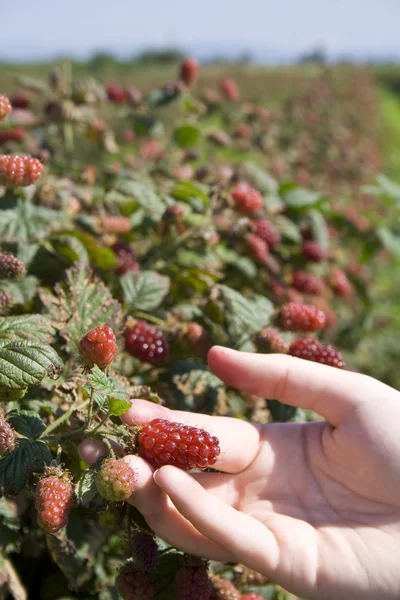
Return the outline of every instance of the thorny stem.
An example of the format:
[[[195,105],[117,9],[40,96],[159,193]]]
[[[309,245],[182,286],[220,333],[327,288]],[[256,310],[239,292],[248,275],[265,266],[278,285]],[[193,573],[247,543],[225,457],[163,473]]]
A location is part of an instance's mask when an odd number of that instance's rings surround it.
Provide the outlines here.
[[[110,442],[107,438],[102,438],[102,441],[107,448],[110,456],[112,457],[110,458],[115,458],[116,456],[114,451]]]
[[[92,387],[89,400],[89,405],[86,422],[86,429],[90,424],[90,422],[92,417],[94,401],[94,390]]]
[[[71,431],[65,432],[64,433],[47,436],[41,436],[40,439],[50,444],[57,443],[62,440],[67,439],[80,438],[85,431],[85,428],[79,428]]]
[[[103,418],[98,424],[92,431],[87,431],[88,435],[92,435],[96,434],[101,427],[102,427],[109,417],[110,416],[110,412],[107,412],[105,416]]]
[[[39,438],[43,438],[48,436],[48,434],[55,430],[58,426],[62,424],[69,419],[69,418],[74,411],[78,411],[85,407],[89,403],[90,399],[87,399],[82,403],[78,406],[72,405],[69,410],[60,417],[51,423],[44,431]]]

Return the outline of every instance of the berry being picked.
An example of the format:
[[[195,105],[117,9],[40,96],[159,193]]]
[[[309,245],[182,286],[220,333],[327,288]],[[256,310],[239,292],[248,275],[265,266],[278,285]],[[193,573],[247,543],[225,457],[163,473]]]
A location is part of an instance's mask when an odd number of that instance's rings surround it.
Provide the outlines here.
[[[39,179],[43,170],[43,165],[38,159],[25,156],[4,155],[0,155],[0,185],[11,187],[21,186],[23,187],[31,185]]]
[[[148,572],[146,573],[153,571],[156,567],[158,563],[159,557],[158,547],[154,537],[150,534],[143,530],[139,530],[133,534],[131,542],[131,548],[132,558],[136,568],[141,571]]]
[[[352,295],[353,289],[351,284],[345,272],[340,269],[336,269],[332,274],[330,278],[330,284],[334,293],[338,296],[343,297],[348,297]]]
[[[0,94],[0,121],[4,120],[10,113],[12,110],[12,106],[10,101],[7,96]]]
[[[155,468],[167,465],[172,465],[186,471],[193,469],[205,469],[215,464],[220,453],[219,440],[202,429],[163,419],[153,419],[150,423],[143,427],[138,436],[137,444],[139,455]]]
[[[300,270],[298,270],[293,272],[293,276],[292,286],[298,291],[306,294],[315,295],[319,295],[323,293],[325,289],[324,283],[321,279],[316,276]]]
[[[290,302],[280,308],[278,319],[282,328],[287,331],[301,331],[308,332],[320,330],[326,325],[326,317],[323,311],[312,305]]]
[[[263,197],[259,191],[255,189],[248,186],[238,185],[232,192],[232,196],[234,200],[236,210],[242,214],[249,215],[259,212],[263,206]]]
[[[79,353],[83,363],[90,368],[96,365],[102,369],[109,365],[114,359],[117,349],[116,338],[112,328],[105,325],[96,327],[90,331],[83,337],[79,343]]]
[[[99,224],[102,230],[107,233],[120,234],[125,234],[130,232],[132,228],[131,223],[129,218],[125,216],[120,216],[106,215],[100,218]]]
[[[264,351],[276,353],[288,353],[289,345],[278,330],[272,327],[260,330],[257,335],[255,340],[256,346],[258,351],[262,352]]]
[[[134,254],[128,245],[123,242],[115,242],[111,247],[115,253],[117,257],[117,265],[116,272],[119,276],[131,271],[134,272],[140,270],[140,265],[136,258]]]
[[[2,315],[6,313],[15,303],[16,302],[13,296],[7,292],[1,291],[0,292],[0,315]]]
[[[16,442],[15,435],[14,431],[10,424],[6,421],[2,412],[0,412],[0,456],[3,456],[14,450],[16,446]]]
[[[302,255],[304,260],[317,263],[321,262],[327,258],[327,253],[325,249],[318,243],[312,240],[304,241],[302,248]]]
[[[296,340],[290,345],[289,354],[292,356],[338,368],[344,368],[345,364],[341,353],[332,346],[330,345],[324,345],[317,340],[308,338],[309,339],[302,339]]]
[[[26,268],[24,263],[20,259],[13,255],[9,253],[0,252],[0,279],[4,279],[13,280],[23,277],[26,273]]]
[[[264,240],[268,244],[269,248],[273,248],[281,242],[281,236],[279,232],[273,224],[269,221],[264,219],[260,219],[252,222],[252,224],[255,234]]]
[[[0,144],[4,144],[8,142],[22,142],[25,138],[26,134],[26,130],[21,127],[13,127],[13,128],[2,130],[0,132]]]
[[[269,253],[269,249],[268,245],[262,238],[255,234],[250,234],[247,239],[247,244],[249,253],[254,260],[259,263],[264,264],[266,260]]]
[[[258,594],[254,593],[249,593],[241,596],[241,600],[264,600],[264,597]]]
[[[153,600],[154,596],[154,592],[153,585],[146,573],[137,569],[135,565],[132,561],[128,561],[121,569],[116,579],[115,584],[119,593],[124,600]]]
[[[99,492],[106,500],[113,501],[122,501],[128,499],[135,491],[136,480],[134,471],[124,460],[111,458],[103,461],[96,478],[96,485]]]
[[[227,77],[223,77],[219,82],[219,86],[221,91],[228,100],[233,101],[239,99],[239,91],[238,87],[236,83],[233,79]]]
[[[73,489],[68,475],[64,473],[58,468],[52,468],[50,467],[46,469],[46,474],[38,483],[36,489],[36,501],[37,519],[38,525],[48,533],[54,534],[67,524],[69,512],[72,505],[73,497]]]
[[[183,566],[177,571],[176,578],[176,600],[209,600],[212,592],[206,566],[202,565],[203,566]]]
[[[125,342],[125,350],[131,355],[143,362],[147,362],[155,366],[159,366],[165,364],[169,357],[169,345],[167,340],[162,331],[142,320],[137,320],[134,325],[127,327],[124,332]]]
[[[188,57],[182,62],[180,69],[180,79],[189,87],[195,84],[198,76],[199,66],[198,62],[193,58]]]
[[[240,592],[232,582],[226,579],[219,575],[215,575],[212,579],[212,584],[215,591],[221,596],[223,600],[240,600],[241,596]]]

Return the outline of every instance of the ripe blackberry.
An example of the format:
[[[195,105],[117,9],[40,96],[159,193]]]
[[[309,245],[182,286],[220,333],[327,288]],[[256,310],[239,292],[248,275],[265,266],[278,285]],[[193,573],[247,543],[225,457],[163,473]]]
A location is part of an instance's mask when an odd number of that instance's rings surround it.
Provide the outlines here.
[[[26,134],[26,130],[21,127],[15,127],[10,129],[0,130],[0,145],[8,142],[22,142],[25,138]]]
[[[115,584],[123,600],[153,600],[154,596],[154,592],[153,585],[146,573],[138,570],[133,562],[129,560],[121,569],[116,579]]]
[[[221,596],[223,600],[240,600],[241,596],[240,592],[232,582],[226,579],[219,575],[215,575],[212,579],[212,584],[215,591]]]
[[[40,177],[44,167],[38,159],[25,156],[20,157],[11,155],[0,155],[0,185],[12,187],[19,186],[25,187],[34,184]]]
[[[247,244],[250,256],[258,263],[264,264],[266,260],[269,253],[269,249],[268,245],[262,238],[255,234],[252,234],[247,237]]]
[[[167,340],[162,331],[150,325],[145,321],[141,320],[137,320],[134,325],[127,327],[124,332],[125,342],[125,350],[131,355],[141,361],[149,363],[156,366],[162,365],[167,362],[169,355],[169,345]]]
[[[264,240],[268,244],[269,248],[273,248],[281,242],[281,236],[279,232],[276,228],[270,221],[264,219],[252,221],[252,226],[255,234]]]
[[[83,363],[90,368],[96,365],[102,369],[109,365],[114,359],[117,349],[116,338],[112,328],[104,325],[96,327],[90,331],[83,337],[79,343],[79,352]]]
[[[332,274],[330,278],[330,284],[334,293],[338,296],[343,297],[348,297],[352,295],[353,289],[351,284],[345,272],[340,269],[336,269]]]
[[[133,536],[131,542],[131,548],[132,558],[136,568],[141,571],[150,572],[154,570],[158,563],[159,556],[158,547],[154,537],[150,534],[143,530],[138,530]]]
[[[284,339],[281,334],[277,329],[273,328],[266,328],[259,331],[257,335],[255,340],[256,346],[258,351],[263,352],[284,353],[288,352],[289,345]]]
[[[248,186],[238,185],[232,192],[232,196],[234,200],[236,210],[242,214],[249,215],[260,211],[263,206],[263,198],[260,192],[257,190]]]
[[[3,456],[14,450],[16,446],[16,442],[14,430],[4,417],[4,414],[0,410],[0,456]]]
[[[138,436],[137,444],[139,455],[154,467],[158,468],[164,465],[172,465],[186,471],[192,469],[205,469],[215,464],[220,453],[219,440],[204,430],[180,423],[173,422],[163,419],[153,419],[149,424],[143,427]]]
[[[291,331],[315,331],[323,328],[326,323],[326,317],[324,312],[316,307],[311,305],[297,303],[291,302],[281,307],[278,318],[281,326],[284,330]]]
[[[129,218],[124,216],[117,216],[107,215],[102,217],[101,217],[99,222],[102,230],[107,233],[117,234],[125,234],[130,232],[132,228],[131,223]]]
[[[223,77],[219,82],[219,87],[221,91],[226,98],[231,101],[237,100],[239,97],[239,91],[238,87],[236,83],[233,79],[227,77]]]
[[[176,600],[209,600],[212,592],[206,566],[183,566],[177,571],[176,578]]]
[[[10,113],[12,110],[12,106],[10,100],[4,95],[0,94],[0,121],[4,120]]]
[[[15,303],[15,299],[7,292],[0,291],[0,315],[7,313],[7,312]]]
[[[134,254],[131,250],[129,246],[123,242],[115,242],[111,247],[115,253],[117,257],[117,262],[116,273],[121,276],[127,272],[131,271],[135,272],[140,270],[140,264],[136,259]]]
[[[345,364],[341,353],[330,345],[321,344],[318,340],[310,338],[306,339],[295,340],[290,346],[289,353],[292,356],[338,368],[344,368]]]
[[[135,492],[135,474],[133,470],[124,460],[111,458],[104,460],[98,473],[96,479],[96,485],[99,492],[106,500],[113,501],[122,501],[128,499]]]
[[[38,525],[48,533],[54,534],[67,524],[69,512],[72,505],[73,497],[73,490],[68,476],[57,468],[47,468],[46,474],[39,482],[36,488],[36,501],[37,519]]]
[[[198,76],[199,66],[198,62],[193,58],[186,58],[181,65],[179,75],[181,80],[189,87],[195,84]]]
[[[0,252],[0,279],[7,279],[12,280],[20,278],[26,274],[26,268],[24,263],[19,259],[10,253],[6,253]]]
[[[312,240],[304,241],[302,248],[302,255],[304,260],[312,262],[321,262],[327,258],[327,254],[326,249],[322,248],[320,244]]]
[[[304,271],[299,270],[293,272],[293,276],[292,286],[298,291],[306,294],[315,295],[319,295],[323,293],[325,289],[324,282],[318,277],[308,273]]]

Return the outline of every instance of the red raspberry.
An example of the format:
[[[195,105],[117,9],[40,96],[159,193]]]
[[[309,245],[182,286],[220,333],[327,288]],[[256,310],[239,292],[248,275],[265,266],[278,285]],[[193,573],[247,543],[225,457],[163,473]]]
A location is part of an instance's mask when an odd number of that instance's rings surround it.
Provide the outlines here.
[[[251,222],[255,233],[267,243],[270,248],[273,248],[281,242],[281,236],[279,232],[276,228],[270,221],[262,219]]]
[[[269,249],[268,245],[262,238],[255,234],[248,235],[247,241],[248,249],[251,256],[256,262],[261,263],[265,263],[267,257],[269,253]]]
[[[0,94],[0,121],[5,119],[9,114],[11,112],[12,108],[10,101],[5,95]]]
[[[122,87],[117,84],[110,84],[106,86],[107,95],[109,100],[109,101],[115,104],[121,104],[125,102],[127,98],[127,95],[125,91]]]
[[[315,295],[319,295],[324,292],[325,288],[324,282],[318,277],[308,273],[304,271],[293,271],[293,280],[292,284],[294,288],[298,291],[306,294]]]
[[[277,329],[273,328],[265,328],[258,333],[256,337],[256,345],[258,351],[267,351],[275,353],[287,353],[289,348],[289,344],[285,341],[281,334]]]
[[[131,271],[135,272],[140,270],[140,265],[128,245],[122,242],[117,242],[111,247],[117,256],[118,262],[117,266],[116,271],[118,275],[122,275],[127,272]]]
[[[0,279],[7,279],[11,280],[20,278],[26,274],[26,268],[24,263],[19,259],[13,255],[8,253],[4,253],[0,252]]]
[[[100,368],[104,368],[110,364],[114,359],[117,349],[116,338],[112,328],[104,325],[96,327],[90,331],[83,337],[79,343],[79,351],[82,361],[86,366],[91,367],[95,364]]]
[[[14,186],[28,186],[36,182],[42,174],[43,166],[39,160],[37,159],[25,156],[20,157],[18,156],[0,155],[0,185],[13,187]]]
[[[123,459],[111,459],[104,460],[98,473],[96,479],[96,483],[98,491],[106,500],[113,501],[122,501],[128,499],[135,492],[135,474],[133,470]]]
[[[321,247],[319,243],[311,240],[308,240],[303,243],[302,251],[302,255],[304,260],[312,262],[321,262],[327,258],[327,253],[325,249]]]
[[[22,93],[18,93],[13,96],[12,95],[11,101],[12,107],[15,109],[28,109],[30,106],[30,102],[26,94]]]
[[[316,307],[311,305],[296,303],[291,302],[282,306],[279,312],[279,320],[281,325],[284,330],[293,331],[315,331],[323,328],[326,323],[326,317],[324,312]]]
[[[186,58],[181,65],[180,70],[180,79],[189,87],[195,84],[198,77],[199,65],[197,61],[193,58]]]
[[[26,135],[26,129],[19,127],[9,129],[1,130],[0,133],[0,144],[11,142],[22,142]]]
[[[6,421],[2,412],[0,410],[0,456],[3,456],[14,450],[16,446],[16,441],[14,431],[10,424]]]
[[[240,600],[241,596],[240,592],[232,582],[226,579],[219,575],[215,575],[212,579],[212,584],[215,591],[217,591],[223,600]]]
[[[131,223],[129,218],[124,216],[117,216],[107,215],[100,218],[100,226],[104,232],[108,233],[119,234],[125,234],[130,232],[132,228]]]
[[[46,476],[41,479],[36,488],[36,508],[38,512],[37,517],[38,525],[48,533],[54,534],[67,524],[69,511],[72,505],[73,495],[73,491],[72,486],[67,475],[62,473],[60,469],[48,468]]]
[[[133,562],[130,561],[124,565],[116,579],[115,584],[123,600],[154,600],[154,591],[153,586],[147,574],[137,569]]]
[[[131,542],[131,546],[132,558],[137,569],[141,571],[150,572],[154,570],[158,563],[159,556],[157,543],[152,535],[143,530],[138,530],[134,535]]]
[[[232,196],[235,202],[235,207],[237,211],[245,215],[249,215],[260,211],[263,206],[263,198],[260,192],[253,188],[247,186],[239,185],[232,192]]]
[[[157,366],[162,365],[168,360],[169,354],[169,344],[163,333],[158,329],[150,325],[146,322],[142,320],[137,320],[135,324],[126,328],[124,333],[125,341],[125,350],[130,354],[139,360]]]
[[[178,571],[176,575],[176,600],[209,600],[211,595],[211,588],[208,576],[206,566],[182,566]]]
[[[341,353],[330,345],[321,344],[317,339],[301,339],[300,340],[296,340],[290,345],[289,354],[292,356],[338,368],[344,368],[345,366]]]
[[[330,277],[330,282],[332,289],[336,295],[343,297],[347,297],[353,294],[353,289],[351,284],[347,277],[346,273],[338,268]]]
[[[219,440],[204,430],[187,425],[162,419],[154,419],[140,431],[138,438],[138,449],[139,455],[156,468],[166,465],[172,465],[186,471],[194,468],[205,469],[215,464],[220,453]]]
[[[203,358],[205,358],[213,345],[215,345],[214,341],[208,331],[201,325],[195,322],[190,322],[187,326],[185,337],[195,354]]]
[[[249,593],[241,596],[241,600],[264,600],[264,597],[258,594],[254,593]]]
[[[233,101],[239,99],[239,90],[237,85],[235,81],[230,78],[226,77],[219,80],[219,86],[221,91],[227,99]]]

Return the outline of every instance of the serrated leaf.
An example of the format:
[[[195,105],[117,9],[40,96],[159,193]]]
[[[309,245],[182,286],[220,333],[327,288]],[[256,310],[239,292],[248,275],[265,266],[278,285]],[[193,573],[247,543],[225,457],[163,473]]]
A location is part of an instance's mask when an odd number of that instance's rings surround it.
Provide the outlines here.
[[[188,181],[180,181],[175,184],[170,194],[175,198],[191,204],[195,208],[199,210],[210,205],[210,200],[207,194],[209,188],[206,186],[201,184]]]
[[[292,220],[288,218],[283,215],[277,215],[275,218],[275,223],[280,233],[285,237],[293,242],[298,243],[302,240],[301,234],[299,228]]]
[[[56,352],[52,347],[28,341],[21,342],[9,342],[0,346],[0,385],[12,389],[22,389],[28,386],[37,384],[47,375],[55,380],[63,370],[63,363]]]
[[[0,495],[7,494],[11,494],[15,495],[20,492],[34,472],[39,472],[43,470],[45,466],[50,464],[52,457],[46,445],[39,441],[33,441],[22,438],[18,440],[18,445],[14,451],[8,454],[0,460]]]
[[[46,426],[38,414],[32,411],[12,411],[7,414],[7,419],[18,433],[30,439],[37,439],[43,432],[45,430]]]
[[[91,373],[88,378],[91,386],[97,391],[105,395],[112,395],[119,398],[124,399],[128,398],[128,394],[124,390],[123,388],[117,380],[109,378],[104,371],[102,371],[96,364],[91,371]]]
[[[259,189],[264,192],[269,193],[276,193],[278,190],[278,184],[276,180],[270,175],[265,171],[253,163],[247,162],[249,163],[245,163],[245,170],[248,176]]]
[[[19,201],[15,209],[5,210],[0,210],[0,241],[5,242],[31,242],[44,238],[54,227],[59,227],[59,223],[65,220],[64,213],[43,207],[34,205],[27,201]]]
[[[153,220],[159,220],[162,216],[165,210],[166,206],[164,202],[157,194],[150,185],[125,179],[120,179],[116,182],[115,186],[117,190],[129,196],[133,196],[137,203],[145,214],[150,216]]]
[[[79,504],[86,505],[92,502],[93,499],[97,496],[98,492],[96,484],[96,480],[98,469],[92,467],[87,469],[80,478],[76,486],[75,491],[76,496]]]
[[[18,281],[0,281],[0,291],[8,292],[14,299],[16,304],[21,304],[23,305],[29,302],[33,299],[37,292],[39,280],[33,276],[27,276],[22,279]]]
[[[108,397],[108,410],[112,416],[120,416],[124,414],[129,410],[131,406],[131,402],[129,400],[118,398],[112,397]]]
[[[199,142],[201,135],[201,131],[198,126],[188,124],[184,124],[177,127],[174,132],[174,139],[176,143],[180,148],[185,149],[190,148],[194,146]]]
[[[55,330],[50,322],[44,316],[37,314],[30,315],[23,315],[7,317],[0,317],[0,341],[11,340],[28,340],[43,343],[48,343],[54,338]]]
[[[50,241],[55,251],[61,256],[70,262],[80,261],[84,263],[89,263],[89,258],[84,245],[72,235],[63,234],[52,238]]]
[[[311,223],[311,228],[313,237],[319,244],[323,249],[327,250],[329,247],[329,234],[328,230],[327,225],[323,216],[320,211],[316,210],[310,210],[309,215]]]
[[[170,287],[170,279],[153,271],[140,271],[138,272],[128,272],[120,278],[120,281],[124,297],[124,301],[128,308],[132,310],[152,310],[160,306],[163,300],[169,291]]]

